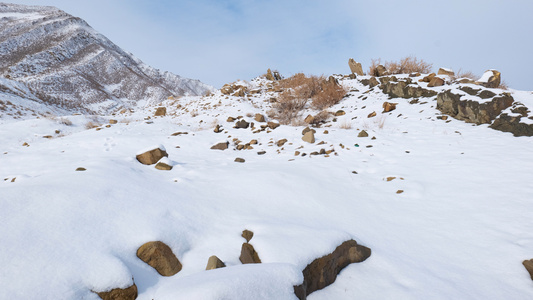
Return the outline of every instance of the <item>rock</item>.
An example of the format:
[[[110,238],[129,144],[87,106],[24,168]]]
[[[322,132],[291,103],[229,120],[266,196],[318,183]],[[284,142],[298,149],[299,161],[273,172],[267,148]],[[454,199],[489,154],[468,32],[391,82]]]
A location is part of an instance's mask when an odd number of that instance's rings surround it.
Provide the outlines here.
[[[302,131],[302,135],[306,135],[304,134],[308,132],[309,131],[313,131],[311,132],[316,133],[316,130],[314,129],[312,129],[308,127],[304,128]]]
[[[157,163],[160,159],[164,157],[168,157],[168,155],[164,147],[163,146],[159,146],[159,147],[145,152],[137,155],[136,157],[139,162],[146,165],[151,165]]]
[[[78,167],[75,171],[86,171],[86,168],[82,167]]]
[[[369,136],[367,132],[364,130],[362,130],[358,135],[358,137],[367,137]]]
[[[260,122],[264,122],[266,121],[264,115],[260,114],[255,114],[255,121]]]
[[[336,278],[340,271],[350,264],[353,263],[357,263],[365,261],[371,254],[371,249],[358,244],[355,240],[350,240],[343,243],[339,246],[331,253],[325,256],[316,259],[308,265],[303,271],[304,280],[302,284],[294,287],[296,296],[300,299],[306,299],[307,296],[313,292],[321,289],[335,282]]]
[[[389,112],[395,110],[396,108],[397,103],[393,103],[385,102],[383,104],[383,109],[384,107],[383,113]]]
[[[216,133],[219,133],[223,131],[221,125],[219,125],[217,124],[213,131]]]
[[[245,159],[241,158],[236,158],[234,161],[234,162],[243,163],[245,162]]]
[[[118,121],[114,119],[110,119],[109,122],[109,124],[117,124],[118,122]]]
[[[172,164],[168,158],[162,158],[155,166],[156,169],[161,170],[172,170],[173,167]]]
[[[224,150],[228,149],[229,142],[221,142],[223,143],[219,143],[211,147],[210,149],[217,150]]]
[[[532,280],[533,280],[533,259],[529,259],[531,260],[524,260],[522,263],[526,269],[529,273]]]
[[[267,127],[273,130],[280,126],[280,124],[278,123],[272,122],[268,122],[267,125]]]
[[[366,117],[370,118],[375,117],[377,114],[375,111],[371,113]]]
[[[165,116],[167,111],[166,112],[166,107],[158,107],[155,112],[154,116]]]
[[[29,147],[30,145],[26,142],[25,142],[21,145],[24,146]]]
[[[454,93],[450,90],[448,90],[437,94],[437,109],[443,113],[465,122],[478,124],[489,124],[505,109],[511,106],[514,101],[513,97],[508,93],[503,93],[493,98],[489,101],[480,102],[469,100],[461,100],[462,96]]]
[[[175,136],[186,135],[189,133],[187,132],[176,132],[172,134],[171,135],[171,136]]]
[[[270,68],[267,70],[266,79],[269,80],[274,81],[275,79]]]
[[[273,74],[274,80],[276,80],[277,81],[282,79],[282,77],[278,71],[274,71],[272,72]]]
[[[234,128],[241,129],[247,129],[250,125],[251,124],[247,122],[243,119],[239,120],[241,121],[236,122]]]
[[[400,194],[404,192],[404,190],[397,190],[396,194]]]
[[[137,257],[146,263],[154,268],[160,275],[165,276],[171,276],[176,274],[182,269],[182,265],[172,251],[169,246],[159,241],[154,241],[143,244],[137,251]]]
[[[384,66],[380,64],[375,68],[373,76],[375,76],[379,77],[384,76],[388,74],[387,70]]]
[[[309,131],[308,131],[303,135],[302,140],[309,143],[314,143],[315,141],[314,132],[315,131],[311,130]]]
[[[335,112],[335,116],[342,116],[346,114],[347,113],[343,110],[339,110]]]
[[[503,114],[499,115],[489,127],[493,129],[498,130],[504,132],[508,132],[512,133],[515,137],[522,136],[533,136],[533,124],[529,123],[532,121],[525,123],[520,121],[524,116],[512,116],[506,113],[501,113]]]
[[[475,89],[471,87],[467,86],[462,86],[458,88],[470,95],[474,96],[478,94],[481,90],[482,89]]]
[[[226,267],[226,266],[218,257],[213,255],[214,256],[209,257],[207,265],[205,270],[211,270]]]
[[[419,80],[419,82],[425,82],[429,83],[436,75],[435,73],[432,73]]]
[[[350,58],[348,62],[350,69],[352,74],[357,74],[355,75],[363,76],[364,75],[361,63],[356,62],[353,58]]]
[[[262,155],[266,154],[266,151],[258,151],[257,153],[258,155]]]
[[[329,84],[335,85],[339,85],[339,84],[338,80],[334,77],[333,76],[329,76],[327,82]]]
[[[134,283],[133,285],[124,289],[117,288],[106,292],[98,292],[96,293],[101,299],[106,300],[132,300],[136,299],[138,295],[138,291],[137,287]]]
[[[241,254],[239,258],[241,262],[241,263],[245,264],[256,263],[261,263],[261,261],[257,253],[252,245],[248,243],[243,243],[241,250]]]
[[[480,92],[477,96],[481,98],[482,99],[487,99],[492,98],[497,95],[493,92],[489,90],[484,90]]]
[[[375,78],[377,77],[372,76],[369,81],[369,86],[372,88],[379,85],[381,83]]]
[[[254,233],[252,231],[248,230],[245,230],[243,231],[241,236],[246,239],[246,240],[248,244],[253,237]]]
[[[276,145],[279,147],[281,147],[289,140],[285,139],[280,139],[282,140],[278,140],[276,143]]]
[[[439,71],[438,69],[437,75],[446,75],[452,77],[456,76],[455,75],[454,71],[450,69],[443,68],[439,68]]]
[[[304,120],[305,123],[309,124],[313,123],[314,119],[315,118],[311,115],[308,115]]]
[[[443,86],[445,82],[442,78],[436,76],[431,79],[427,86],[430,87],[434,87]]]
[[[495,70],[487,70],[478,81],[475,82],[476,84],[481,85],[488,88],[498,88],[501,82],[501,74],[499,71]]]
[[[227,118],[227,122],[234,122],[236,119],[237,118],[229,117]]]

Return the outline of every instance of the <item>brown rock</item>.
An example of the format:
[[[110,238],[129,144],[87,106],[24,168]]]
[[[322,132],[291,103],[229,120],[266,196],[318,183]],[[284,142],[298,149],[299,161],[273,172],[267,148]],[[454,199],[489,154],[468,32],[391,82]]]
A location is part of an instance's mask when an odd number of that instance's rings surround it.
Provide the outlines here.
[[[369,81],[369,85],[371,88],[379,85],[381,83],[375,78],[377,77],[372,76]]]
[[[398,190],[396,193],[396,194],[400,194],[404,192],[404,190]]]
[[[272,122],[268,122],[267,125],[267,127],[274,130],[275,129],[281,125],[278,123]]]
[[[230,116],[230,117],[227,118],[227,122],[233,122],[237,119],[235,118],[234,118]]]
[[[221,142],[223,143],[219,143],[211,147],[210,149],[217,150],[224,150],[228,149],[229,142]]]
[[[303,135],[302,140],[309,143],[314,143],[315,141],[314,132],[315,131],[311,130],[309,131],[308,131]]]
[[[172,170],[173,166],[170,165],[164,162],[160,161],[155,165],[155,167],[156,169],[161,170]]]
[[[498,88],[501,82],[501,74],[499,71],[495,70],[487,70],[483,75],[476,83],[477,84],[484,86],[488,88]]]
[[[276,145],[279,147],[281,147],[289,140],[285,139],[280,139],[282,140],[278,140],[276,143]]]
[[[247,243],[248,242],[253,238],[254,233],[252,231],[248,230],[245,230],[243,231],[241,236],[246,239]]]
[[[75,171],[86,171],[86,168],[82,167],[78,167]]]
[[[342,110],[339,110],[335,112],[335,116],[342,116],[346,114],[346,112]]]
[[[319,290],[335,282],[336,278],[340,271],[350,264],[355,263],[362,262],[372,255],[370,248],[357,244],[355,240],[350,240],[343,243],[335,249],[332,253],[317,259],[312,262],[303,270],[304,282],[300,285],[294,288],[296,296],[300,299],[306,299],[306,296],[317,290]]]
[[[313,123],[314,119],[315,118],[311,115],[308,115],[304,120],[305,123],[309,124]]]
[[[213,255],[214,256],[209,257],[208,262],[206,268],[206,270],[211,270],[226,267],[226,266],[218,257]]]
[[[494,97],[489,101],[480,102],[468,100],[461,100],[462,96],[449,90],[437,94],[437,109],[443,113],[458,119],[469,123],[484,124],[489,124],[507,108],[511,106],[514,102],[513,97],[507,93],[503,93]]]
[[[215,133],[219,133],[223,131],[221,125],[219,125],[217,124],[214,130]]]
[[[239,120],[241,121],[236,122],[234,128],[241,129],[247,129],[250,125],[251,124],[247,122],[243,119]]]
[[[435,76],[430,81],[427,86],[430,87],[434,87],[443,86],[445,82],[442,78]]]
[[[307,133],[309,131],[313,131],[311,132],[316,133],[316,130],[312,129],[308,127],[304,128],[302,131],[302,135],[306,135],[304,134]]]
[[[532,280],[533,280],[533,259],[529,259],[531,260],[524,260],[522,264],[523,264],[526,269],[529,273]]]
[[[371,113],[366,117],[370,118],[375,117],[377,115],[375,111]]]
[[[362,130],[358,135],[358,137],[367,137],[369,136],[367,132],[364,130]]]
[[[132,300],[136,299],[138,295],[138,291],[136,286],[134,283],[133,285],[124,289],[117,288],[110,291],[104,292],[97,292],[97,294],[101,299],[106,300]]]
[[[234,162],[243,163],[245,162],[245,159],[241,158],[236,158],[234,161]]]
[[[396,108],[397,103],[394,103],[384,102],[383,105],[384,110],[383,113],[389,112],[395,110]]]
[[[260,122],[264,122],[266,121],[264,115],[260,114],[255,114],[255,121]]]
[[[373,74],[372,75],[379,77],[384,76],[388,74],[387,69],[382,65],[378,65],[375,69]]]
[[[166,107],[158,107],[155,112],[154,116],[165,116],[167,111],[166,112]]]
[[[452,77],[456,76],[455,75],[455,74],[452,70],[443,68],[439,68],[438,73],[437,71],[437,75],[446,75]]]
[[[110,119],[109,122],[111,124],[117,124],[118,122],[118,121],[114,119]]]
[[[171,136],[175,136],[186,135],[189,133],[187,132],[176,132],[172,134],[171,135]]]
[[[356,62],[353,58],[350,58],[348,62],[352,74],[354,74],[362,76],[364,75],[361,63]]]
[[[154,268],[160,275],[165,276],[171,276],[176,274],[182,269],[182,265],[172,251],[169,246],[159,241],[154,241],[146,243],[139,248],[137,252],[137,257],[146,263]]]
[[[269,80],[274,81],[275,79],[270,68],[267,70],[266,79]]]
[[[156,149],[153,149],[138,155],[136,157],[139,162],[146,165],[151,165],[156,163],[163,157],[168,157],[168,155],[166,151],[162,149],[158,148],[154,148]]]
[[[243,243],[241,250],[240,260],[243,264],[256,263],[261,263],[261,261],[257,253],[252,245],[248,243]]]
[[[435,73],[432,73],[419,80],[419,82],[425,82],[429,83],[436,75]]]

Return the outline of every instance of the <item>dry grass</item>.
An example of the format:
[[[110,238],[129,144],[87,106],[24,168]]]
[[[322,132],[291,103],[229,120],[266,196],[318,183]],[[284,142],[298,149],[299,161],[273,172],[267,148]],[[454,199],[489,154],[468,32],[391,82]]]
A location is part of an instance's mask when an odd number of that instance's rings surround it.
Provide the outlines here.
[[[462,71],[462,69],[459,69],[455,74],[455,78],[453,79],[467,78],[475,81],[475,80],[479,79],[479,76],[470,71]]]
[[[352,129],[352,124],[348,120],[344,120],[343,122],[339,124],[339,128],[342,129]]]
[[[67,126],[71,126],[73,124],[72,121],[65,117],[60,117],[58,121],[59,123]]]
[[[300,113],[305,107],[309,98],[300,98],[295,96],[289,91],[285,91],[280,94],[277,102],[274,106],[273,111],[270,111],[270,113],[274,118],[278,119],[281,124],[290,124],[293,120],[297,118]]]
[[[391,75],[399,74],[422,73],[430,73],[432,69],[433,65],[421,59],[419,59],[413,56],[408,56],[403,58],[399,62],[392,61],[388,61],[383,64],[384,66]],[[371,64],[369,68],[369,74],[375,74],[377,66],[381,64],[381,59],[372,59]]]
[[[321,91],[312,97],[312,106],[317,109],[321,110],[332,106],[340,102],[345,95],[346,95],[347,91],[344,87],[335,83],[327,81],[323,83],[321,87]]]
[[[100,126],[101,124],[96,123],[92,121],[90,121],[86,123],[85,126],[86,129],[92,129]]]

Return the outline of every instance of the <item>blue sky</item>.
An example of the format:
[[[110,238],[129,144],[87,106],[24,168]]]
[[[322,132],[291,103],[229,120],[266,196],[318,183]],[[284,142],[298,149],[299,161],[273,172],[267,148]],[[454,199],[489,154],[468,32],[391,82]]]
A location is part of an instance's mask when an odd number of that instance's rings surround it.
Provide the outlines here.
[[[349,74],[347,61],[351,57],[361,62],[366,70],[372,58],[397,60],[410,54],[433,64],[435,71],[440,67],[473,72],[480,75],[487,69],[497,69],[511,88],[533,90],[533,80],[529,77],[533,66],[533,19],[529,16],[533,8],[533,0],[476,0],[462,1],[376,0],[372,1],[348,0],[319,1],[315,0],[248,0],[202,0],[156,1],[96,0],[88,1],[47,0],[43,1],[12,1],[20,4],[52,5],[84,19],[92,26],[124,49],[152,66],[219,87],[226,83],[241,79],[248,80],[265,73],[267,68],[278,69],[284,76],[302,72],[309,74]]]

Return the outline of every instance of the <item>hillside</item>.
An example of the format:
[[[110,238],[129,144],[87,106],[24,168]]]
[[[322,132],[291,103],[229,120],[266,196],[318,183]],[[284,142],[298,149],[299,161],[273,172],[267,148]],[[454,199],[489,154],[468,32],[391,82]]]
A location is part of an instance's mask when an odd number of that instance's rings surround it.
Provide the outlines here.
[[[1,155],[0,239],[5,246],[0,251],[1,299],[99,299],[96,293],[135,286],[140,299],[297,299],[294,287],[310,280],[301,273],[309,263],[334,251],[341,243],[351,240],[371,249],[370,257],[345,267],[332,285],[309,294],[308,299],[532,299],[533,285],[521,261],[533,258],[533,220],[527,212],[533,210],[533,181],[531,153],[533,138],[519,134],[492,129],[495,121],[509,115],[528,132],[533,96],[531,92],[489,88],[475,83],[461,83],[449,75],[436,75],[443,80],[440,86],[428,87],[427,74],[371,76],[335,75],[327,82],[341,86],[347,93],[338,103],[320,110],[309,100],[287,122],[279,123],[285,80],[269,80],[264,76],[227,85],[207,96],[185,96],[111,115],[75,115],[0,121]],[[181,269],[174,276],[163,276],[136,256],[140,247],[150,241],[162,241],[180,261]],[[159,162],[173,168],[163,171],[140,163],[135,156],[156,147],[169,154]],[[248,239],[261,263],[244,265],[241,252]],[[210,256],[216,255],[227,267],[205,271]],[[302,131],[314,130],[314,142],[304,141]],[[243,230],[253,231],[252,239],[240,237]]]
[[[86,113],[109,113],[116,110],[152,103],[158,103],[170,96],[201,95],[211,90],[211,87],[196,80],[188,79],[152,68],[118,47],[105,37],[97,32],[81,19],[70,15],[53,7],[29,6],[0,3],[0,91],[10,97],[18,97],[20,107],[33,111],[44,104],[55,113],[75,112]],[[44,113],[39,110],[35,113]]]

